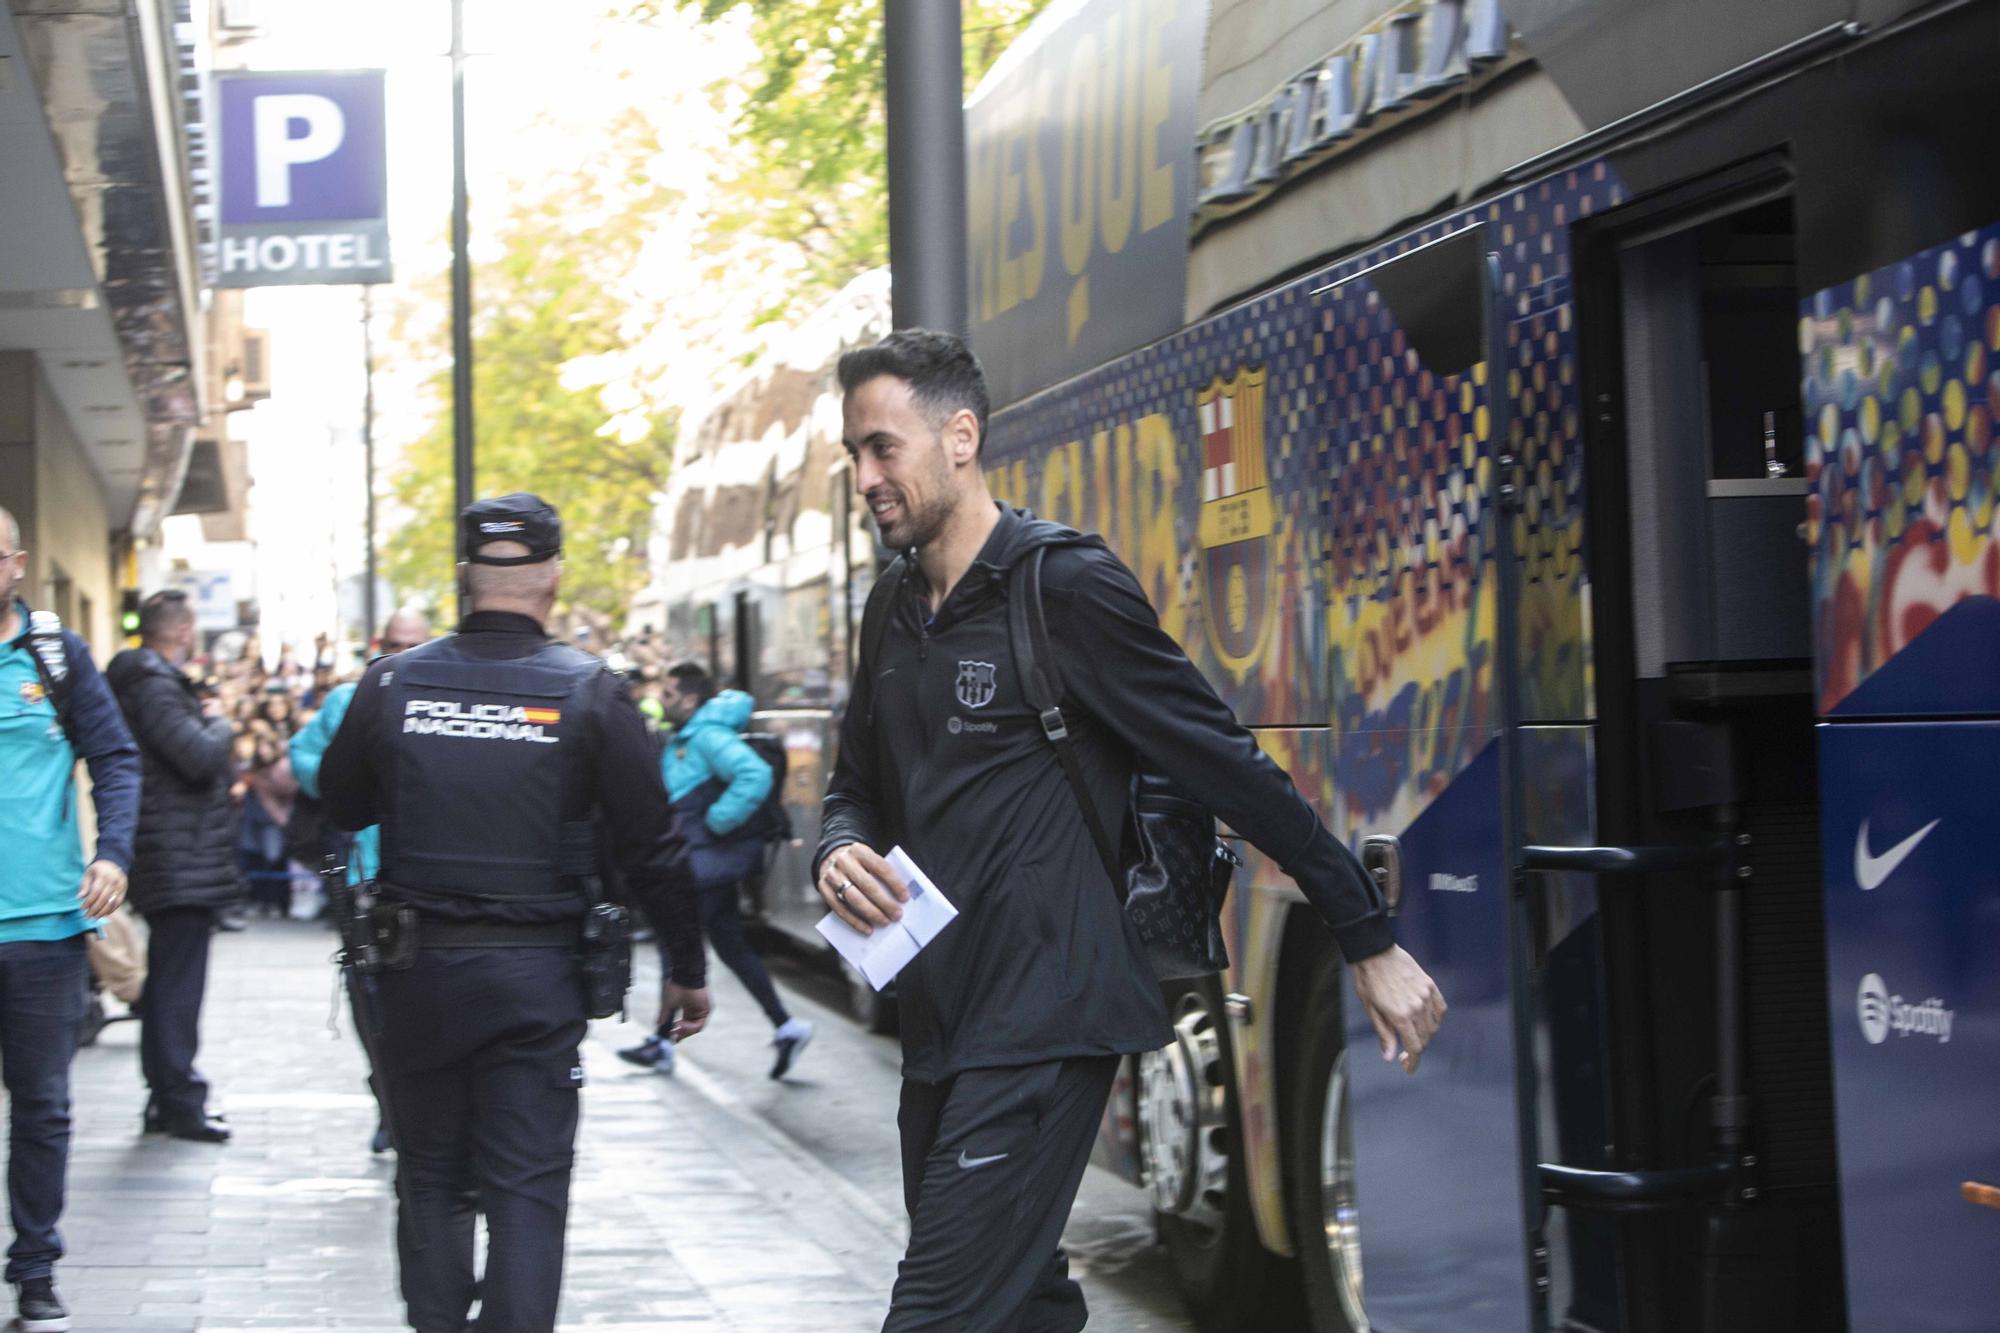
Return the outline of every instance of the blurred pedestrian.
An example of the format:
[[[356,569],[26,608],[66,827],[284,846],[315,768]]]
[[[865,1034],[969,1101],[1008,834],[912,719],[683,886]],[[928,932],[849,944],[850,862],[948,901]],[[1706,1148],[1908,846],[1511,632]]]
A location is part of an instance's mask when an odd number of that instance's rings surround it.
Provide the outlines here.
[[[49,615],[32,613],[18,591],[28,568],[16,519],[0,507],[0,849],[0,1031],[0,1073],[9,1101],[8,1201],[14,1233],[4,1276],[17,1289],[17,1328],[28,1333],[54,1333],[70,1328],[53,1270],[65,1251],[58,1227],[65,1200],[71,1127],[70,1070],[87,1005],[86,935],[96,920],[112,916],[125,896],[140,795],[141,758],[115,702],[82,639]],[[97,826],[96,853],[86,867],[79,831],[75,763],[81,757],[89,768]]]
[[[290,754],[293,773],[302,792],[308,799],[321,800],[320,768],[327,748],[345,716],[352,701],[357,683],[349,682],[332,687],[312,722],[291,739]],[[378,1155],[392,1147],[387,1119],[382,1110],[370,1033],[374,978],[349,976],[350,1006],[358,1036],[371,1065],[367,1082],[378,1103],[378,1120],[369,1146]],[[428,641],[432,637],[429,617],[411,607],[397,610],[382,627],[379,643],[381,656],[390,657]],[[349,887],[375,880],[379,864],[379,826],[372,825],[354,832],[347,841],[344,874]]]
[[[587,1017],[623,1006],[619,917],[597,904],[595,817],[600,815],[635,891],[658,892],[682,869],[656,755],[621,680],[594,657],[551,640],[544,629],[560,587],[561,520],[539,497],[518,494],[477,502],[461,514],[461,582],[472,608],[454,634],[370,665],[323,759],[318,777],[328,816],[341,828],[381,827],[378,919],[389,964],[378,978],[382,1015],[375,1056],[398,1162],[400,1276],[409,1318],[419,1333],[462,1333],[476,1295],[482,1328],[522,1333],[551,1331],[558,1306]],[[690,897],[660,923],[671,937],[672,970],[662,1007],[679,1010],[676,1038],[700,1031],[710,1010],[698,919]],[[475,1212],[487,1215],[487,1265],[474,1279]]]
[[[960,912],[897,977],[905,1076],[899,1116],[910,1236],[884,1329],[1081,1329],[1088,1315],[1059,1244],[1122,1057],[1169,1043],[1167,1007],[1113,882],[1092,822],[1123,829],[1135,764],[1143,758],[1286,868],[1332,930],[1389,1056],[1399,1041],[1411,1070],[1445,1008],[1429,976],[1398,946],[1377,889],[1159,624],[1137,580],[1100,540],[994,503],[981,466],[989,399],[979,363],[957,336],[908,329],[841,358],[844,441],[884,545],[904,552],[872,592],[815,861],[815,882],[828,908],[865,933],[897,919],[910,891],[882,854],[900,844]],[[1053,719],[1030,705],[1017,674],[1008,595],[1017,562],[1044,560],[1041,583],[1062,706]]]
[[[788,1013],[759,954],[745,936],[739,901],[742,882],[761,868],[773,830],[757,825],[773,786],[772,767],[742,738],[755,706],[750,694],[737,690],[719,690],[705,669],[691,662],[671,668],[663,709],[674,730],[663,755],[663,774],[678,828],[687,843],[690,879],[700,896],[703,932],[719,957],[747,988],[773,1026],[775,1055],[770,1078],[782,1078],[814,1035],[813,1024]],[[674,1051],[665,1031],[656,1031],[643,1043],[618,1053],[631,1064],[671,1071]]]
[[[222,1143],[231,1136],[226,1123],[209,1109],[209,1086],[195,1068],[211,940],[216,914],[239,898],[244,881],[236,858],[237,814],[229,793],[235,777],[230,724],[216,698],[203,698],[181,667],[192,654],[198,627],[185,593],[166,589],[147,598],[140,610],[141,646],[118,653],[106,674],[142,754],[144,779],[130,885],[132,904],[149,925],[147,984],[141,1000],[141,1064],[149,1092],[142,1128],[198,1142]]]

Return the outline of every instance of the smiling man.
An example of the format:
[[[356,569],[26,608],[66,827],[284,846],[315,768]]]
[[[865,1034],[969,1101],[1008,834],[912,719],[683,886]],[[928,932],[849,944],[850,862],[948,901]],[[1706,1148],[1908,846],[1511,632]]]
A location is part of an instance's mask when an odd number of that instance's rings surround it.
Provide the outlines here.
[[[1124,812],[1136,763],[1164,773],[1285,869],[1334,932],[1384,1051],[1412,1071],[1446,1009],[1435,984],[1399,946],[1376,887],[1160,626],[1136,579],[1099,539],[995,504],[980,467],[989,403],[981,367],[959,338],[909,329],[841,359],[844,440],[885,545],[905,551],[870,596],[862,650],[825,806],[814,880],[828,907],[863,932],[897,919],[909,890],[882,855],[900,843],[961,912],[898,977],[905,1078],[899,1116],[911,1234],[885,1327],[1070,1333],[1087,1315],[1059,1244],[1121,1056],[1163,1046],[1171,1036],[1164,1002],[1065,775],[1016,674],[1006,611],[1010,569],[1036,552],[1066,720],[1093,803],[1110,821]]]

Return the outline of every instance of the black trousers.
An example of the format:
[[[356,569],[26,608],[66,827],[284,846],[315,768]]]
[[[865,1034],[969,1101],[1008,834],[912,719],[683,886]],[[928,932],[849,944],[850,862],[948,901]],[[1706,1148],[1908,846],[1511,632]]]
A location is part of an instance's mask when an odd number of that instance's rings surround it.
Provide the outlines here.
[[[411,1326],[420,1333],[463,1333],[474,1293],[474,1213],[486,1213],[488,1258],[477,1289],[481,1305],[478,1333],[551,1333],[557,1313],[582,1073],[578,1048],[587,1026],[579,967],[569,948],[507,948],[419,949],[412,967],[377,977],[383,1026],[373,1046],[377,1078],[398,1156],[398,1249],[401,1285]]]
[[[70,1070],[86,1005],[87,967],[84,937],[80,934],[63,940],[0,942],[0,1067],[9,1104],[8,1202],[15,1238],[8,1251],[5,1279],[9,1284],[50,1275],[65,1249],[58,1225],[65,1204],[67,1163],[71,1137]]]
[[[703,889],[699,895],[699,913],[704,936],[715,953],[751,994],[774,1027],[783,1025],[790,1016],[762,959],[745,935],[738,894],[738,886],[733,883],[724,887]],[[667,948],[664,934],[656,929],[655,936],[664,976],[670,975],[672,963]]]
[[[939,1084],[904,1081],[899,1115],[906,1205],[913,1223],[909,1245],[898,1271],[884,1333],[947,1329],[954,1333],[1074,1333],[1085,1326],[1088,1310],[1059,1243],[1093,1146],[1120,1058],[1102,1055],[1021,1067],[969,1070]]]
[[[140,1058],[151,1106],[168,1121],[199,1119],[206,1111],[210,1087],[194,1067],[200,1044],[199,1030],[214,920],[211,908],[179,908],[146,914],[149,932],[147,980],[141,998]]]

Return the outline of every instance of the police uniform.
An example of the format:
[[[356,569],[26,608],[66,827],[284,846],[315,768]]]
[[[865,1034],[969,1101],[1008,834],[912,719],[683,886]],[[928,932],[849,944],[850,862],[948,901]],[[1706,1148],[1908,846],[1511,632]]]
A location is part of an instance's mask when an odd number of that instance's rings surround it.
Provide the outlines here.
[[[320,777],[325,807],[341,828],[381,827],[380,894],[414,911],[415,959],[380,976],[381,1026],[377,1057],[398,1164],[398,1251],[408,1316],[419,1333],[460,1333],[474,1295],[474,1211],[487,1215],[489,1242],[477,1328],[488,1333],[546,1333],[555,1322],[582,1072],[578,1047],[588,1025],[577,943],[595,888],[595,818],[609,834],[625,874],[664,905],[675,982],[702,986],[704,959],[693,897],[688,895],[653,744],[621,681],[595,657],[554,641],[527,615],[474,610],[452,635],[372,664],[324,757]],[[461,517],[465,559],[477,563],[516,564],[551,559],[560,551],[560,520],[538,497],[517,494],[476,503]],[[524,556],[481,556],[482,546],[499,540],[525,544]]]

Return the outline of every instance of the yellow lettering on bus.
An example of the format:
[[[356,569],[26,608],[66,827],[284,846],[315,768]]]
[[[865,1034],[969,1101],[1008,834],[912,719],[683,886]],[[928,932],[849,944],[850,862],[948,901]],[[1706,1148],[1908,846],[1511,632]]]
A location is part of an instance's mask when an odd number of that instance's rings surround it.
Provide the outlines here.
[[[1147,233],[1173,219],[1175,145],[1169,145],[1166,160],[1160,160],[1162,132],[1171,113],[1172,63],[1162,58],[1163,35],[1176,14],[1174,0],[1148,0],[1145,16],[1143,97],[1144,108],[1139,135],[1145,165],[1141,182],[1140,230]]]
[[[1096,133],[1098,61],[1098,42],[1094,33],[1079,34],[1071,51],[1068,82],[1063,94],[1061,163],[1058,192],[1060,212],[1062,259],[1071,275],[1082,275],[1092,253],[1095,228],[1095,172],[1093,161]]]
[[[1030,238],[1027,248],[1012,260],[1017,270],[1017,287],[1023,301],[1032,301],[1039,293],[1047,263],[1048,239],[1047,192],[1038,133],[1047,94],[1047,81],[1046,77],[1036,80],[1033,88],[1024,92],[1020,124],[1019,146],[1025,161],[1025,183],[1027,194],[1027,214],[1030,220]]]
[[[1127,0],[1124,13],[1112,13],[1106,23],[1105,60],[1099,87],[1100,109],[1098,120],[1098,199],[1100,234],[1107,253],[1120,253],[1129,238],[1137,199],[1138,132],[1140,113],[1140,40],[1138,32],[1139,0]]]
[[[1131,506],[1139,528],[1128,561],[1157,612],[1162,628],[1177,641],[1185,642],[1188,611],[1181,597],[1179,576],[1180,553],[1175,521],[1178,506],[1179,450],[1168,416],[1148,413],[1136,422],[1137,459],[1133,472],[1138,491]]]
[[[995,302],[999,265],[999,242],[996,233],[996,215],[999,211],[998,182],[999,155],[992,136],[970,141],[968,156],[968,275],[975,289],[978,318],[989,321],[996,313]]]

